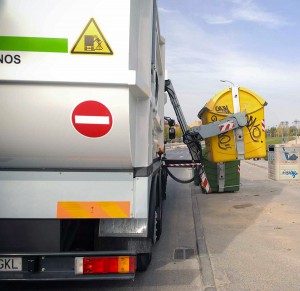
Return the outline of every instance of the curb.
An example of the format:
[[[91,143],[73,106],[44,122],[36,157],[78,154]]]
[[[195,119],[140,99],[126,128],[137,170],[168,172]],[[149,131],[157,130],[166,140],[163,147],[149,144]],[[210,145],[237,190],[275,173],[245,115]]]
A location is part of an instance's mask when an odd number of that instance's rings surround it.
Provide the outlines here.
[[[212,268],[210,257],[208,253],[207,247],[205,239],[203,226],[201,220],[199,207],[198,207],[196,187],[192,183],[191,190],[192,206],[194,221],[196,237],[197,248],[200,265],[200,272],[202,276],[202,280],[204,287],[204,291],[217,291],[214,275]]]

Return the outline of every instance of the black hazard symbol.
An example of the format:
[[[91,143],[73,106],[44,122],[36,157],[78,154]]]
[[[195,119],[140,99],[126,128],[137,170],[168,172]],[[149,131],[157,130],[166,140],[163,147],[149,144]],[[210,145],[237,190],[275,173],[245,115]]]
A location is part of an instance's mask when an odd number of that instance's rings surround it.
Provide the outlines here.
[[[96,54],[109,55],[113,55],[113,52],[108,42],[105,38],[99,27],[96,22],[93,18],[91,18],[74,45],[71,51],[72,54]]]

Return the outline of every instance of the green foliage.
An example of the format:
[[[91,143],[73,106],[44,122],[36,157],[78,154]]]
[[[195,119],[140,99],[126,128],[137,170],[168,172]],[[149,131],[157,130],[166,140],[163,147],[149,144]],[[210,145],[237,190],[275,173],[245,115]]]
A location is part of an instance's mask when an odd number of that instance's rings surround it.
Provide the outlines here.
[[[282,138],[280,137],[268,137],[267,139],[266,137],[266,142],[267,146],[271,144],[280,144],[282,142]]]
[[[181,141],[181,139],[183,135],[183,133],[180,127],[176,127],[176,140]]]
[[[169,136],[169,126],[166,126],[165,124],[164,129],[164,140],[167,141],[168,141],[169,137],[168,134]]]
[[[282,138],[281,136],[279,137],[267,137],[266,140],[266,144],[267,146],[271,144],[281,144],[282,142]],[[296,138],[292,136],[290,136],[285,139],[288,139],[284,142],[287,142]]]

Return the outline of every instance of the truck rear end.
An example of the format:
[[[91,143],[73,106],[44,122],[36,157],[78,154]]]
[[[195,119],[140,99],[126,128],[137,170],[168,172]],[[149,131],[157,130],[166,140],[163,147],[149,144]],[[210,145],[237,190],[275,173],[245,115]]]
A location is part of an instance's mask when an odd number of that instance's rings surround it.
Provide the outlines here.
[[[164,91],[164,40],[160,35],[156,1],[136,0],[38,1],[0,0],[0,210],[0,280],[114,279],[133,278],[136,269],[145,270],[151,259],[151,246],[160,236],[162,224],[162,202],[166,181],[166,175],[162,168],[164,113],[165,96]]]

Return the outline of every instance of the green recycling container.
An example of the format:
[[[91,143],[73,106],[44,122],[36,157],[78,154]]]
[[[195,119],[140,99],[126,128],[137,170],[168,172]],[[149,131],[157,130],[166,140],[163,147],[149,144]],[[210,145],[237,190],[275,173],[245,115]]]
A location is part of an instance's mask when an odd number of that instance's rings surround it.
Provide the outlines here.
[[[220,163],[215,163],[208,160],[204,158],[202,161],[206,175],[213,193],[230,192],[239,191],[240,185],[240,160],[235,161]]]

